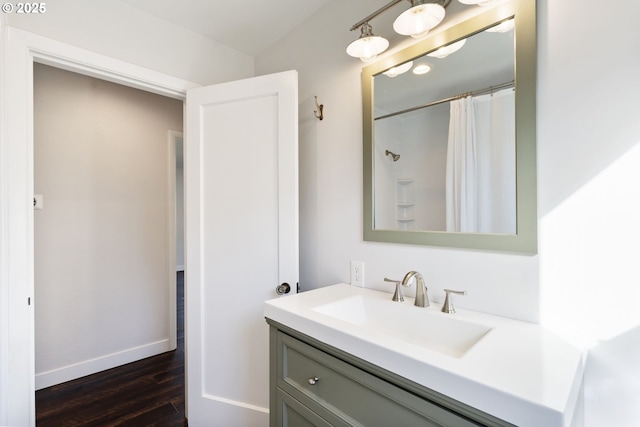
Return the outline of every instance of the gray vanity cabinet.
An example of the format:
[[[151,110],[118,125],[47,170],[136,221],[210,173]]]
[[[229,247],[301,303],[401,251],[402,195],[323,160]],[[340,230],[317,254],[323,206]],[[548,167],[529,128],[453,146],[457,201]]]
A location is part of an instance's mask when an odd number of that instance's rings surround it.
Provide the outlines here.
[[[271,325],[270,339],[271,375],[270,381],[271,409],[271,427],[344,426],[388,427],[417,426],[453,426],[458,427],[481,426],[509,426],[511,425],[418,385],[277,323],[268,321]]]

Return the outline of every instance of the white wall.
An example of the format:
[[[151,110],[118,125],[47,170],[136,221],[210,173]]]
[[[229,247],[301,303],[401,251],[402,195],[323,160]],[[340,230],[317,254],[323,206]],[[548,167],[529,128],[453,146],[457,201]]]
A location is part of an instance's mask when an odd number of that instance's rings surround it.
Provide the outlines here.
[[[640,30],[636,23],[640,10],[640,2],[629,0],[618,2],[615,7],[599,9],[584,8],[581,1],[556,2],[547,0],[539,8],[538,168],[540,229],[540,290],[541,322],[571,340],[585,345],[590,349],[585,377],[585,414],[587,426],[636,426],[640,424],[640,311],[640,272],[638,268],[640,232],[640,193],[637,188],[640,181],[640,86],[637,77],[640,73]]]
[[[461,306],[521,319],[538,321],[538,257],[487,252],[366,242],[362,242],[362,119],[360,74],[363,63],[346,55],[345,48],[357,35],[348,31],[350,26],[386,2],[380,1],[353,0],[348,2],[334,1],[318,12],[301,26],[256,59],[256,73],[262,74],[294,68],[299,71],[300,123],[300,202],[301,288],[309,289],[349,280],[349,259],[365,260],[365,275],[367,286],[392,291],[392,285],[383,281],[383,277],[400,278],[408,271],[415,269],[422,272],[426,279],[431,299],[443,301],[443,288],[466,289],[469,294],[456,302]],[[324,106],[325,118],[322,122],[314,118],[314,94]]]
[[[205,85],[249,77],[253,76],[253,58],[198,34],[141,11],[117,0],[56,0],[48,3],[46,13],[41,15],[15,14],[7,15],[7,25],[70,44],[196,83]]]
[[[386,2],[357,0],[347,2],[335,0],[255,60],[257,75],[292,68],[300,71],[300,114],[301,286],[303,290],[349,280],[349,259],[365,260],[366,286],[393,291],[382,277],[399,277],[412,268],[424,273],[432,299],[442,300],[442,287],[465,289],[470,293],[456,302],[459,306],[530,321],[540,322],[579,345],[591,346],[585,379],[585,420],[587,426],[635,426],[640,420],[640,368],[635,361],[640,360],[640,311],[636,310],[640,295],[640,272],[637,268],[640,208],[638,185],[640,181],[640,85],[636,82],[640,71],[640,32],[634,20],[640,15],[640,2],[625,0],[610,8],[587,8],[580,0],[538,1],[538,187],[540,231],[538,256],[362,242],[362,147],[360,69],[364,64],[347,56],[343,49],[357,35],[348,31],[351,25]],[[314,94],[325,106],[325,119],[321,122],[313,118]],[[388,28],[376,26],[376,32],[391,32]]]
[[[174,199],[169,187],[171,171],[168,130],[182,130],[183,102],[43,65],[34,66],[34,191],[44,196],[44,209],[34,212],[35,240],[35,351],[36,387],[41,388],[162,352],[170,350],[169,294],[175,265],[171,265],[170,232]]]
[[[440,105],[377,121],[375,125],[376,144],[375,151],[375,185],[376,191],[374,220],[377,228],[384,229],[404,228],[421,230],[444,231],[446,227],[446,194],[445,190],[447,155],[447,144],[449,121],[449,104]],[[410,222],[396,221],[398,208],[402,216],[402,208],[395,207],[398,193],[401,200],[414,202],[414,206],[404,208],[414,220]],[[391,157],[386,155],[386,149],[400,155],[399,160],[394,162]],[[411,184],[395,185],[398,178],[414,180]]]

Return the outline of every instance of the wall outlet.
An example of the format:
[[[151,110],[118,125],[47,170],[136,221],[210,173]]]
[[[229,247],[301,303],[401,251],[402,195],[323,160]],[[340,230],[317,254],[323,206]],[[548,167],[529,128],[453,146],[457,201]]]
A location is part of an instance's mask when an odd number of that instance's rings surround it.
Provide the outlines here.
[[[355,286],[364,287],[364,261],[356,261],[352,260],[350,263],[351,268],[350,269],[350,284]]]

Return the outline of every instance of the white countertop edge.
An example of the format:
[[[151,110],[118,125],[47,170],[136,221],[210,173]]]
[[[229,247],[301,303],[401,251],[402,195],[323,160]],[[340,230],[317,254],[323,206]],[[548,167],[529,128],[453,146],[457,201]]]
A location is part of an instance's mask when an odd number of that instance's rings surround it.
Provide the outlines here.
[[[432,364],[381,346],[350,332],[344,328],[338,329],[336,325],[324,324],[305,315],[305,311],[309,311],[305,303],[298,304],[303,293],[265,302],[264,315],[268,318],[387,370],[482,411],[519,426],[569,426],[578,397],[583,370],[582,358],[571,359],[570,365],[574,365],[573,372],[550,373],[549,378],[557,382],[557,385],[546,385],[557,392],[553,402],[522,395],[515,386],[513,390],[505,390],[494,387],[487,381],[477,381],[457,372],[447,363],[449,356],[434,354]],[[494,321],[499,326],[520,322],[527,328],[543,329],[540,326],[460,309],[462,319],[468,318],[470,314]],[[338,284],[342,292],[359,293],[375,292],[385,294],[379,291],[355,288],[345,284]],[[330,291],[331,286],[323,288],[325,293]],[[349,286],[348,292],[344,286]]]

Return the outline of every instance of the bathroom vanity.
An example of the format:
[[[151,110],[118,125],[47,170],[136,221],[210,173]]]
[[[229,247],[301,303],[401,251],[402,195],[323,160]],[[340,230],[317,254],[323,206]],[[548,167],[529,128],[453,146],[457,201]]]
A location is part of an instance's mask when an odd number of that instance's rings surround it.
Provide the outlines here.
[[[535,426],[570,426],[578,398],[583,370],[581,352],[537,325],[459,309],[456,314],[441,314],[439,305],[433,304],[428,308],[415,307],[410,297],[403,302],[393,302],[389,293],[340,284],[265,302],[265,316],[270,326],[270,406],[271,426]]]
[[[272,381],[271,392],[275,401],[272,406],[272,425],[293,427],[308,426],[455,426],[513,426],[511,424],[490,416],[425,388],[409,382],[402,378],[311,338],[271,321],[271,339]]]

